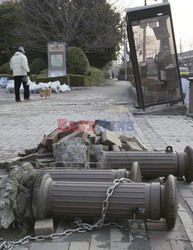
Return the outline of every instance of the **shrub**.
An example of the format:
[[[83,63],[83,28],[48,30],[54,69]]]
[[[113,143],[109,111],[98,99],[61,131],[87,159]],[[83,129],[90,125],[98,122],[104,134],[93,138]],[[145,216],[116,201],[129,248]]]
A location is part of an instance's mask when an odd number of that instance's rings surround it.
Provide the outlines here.
[[[7,77],[9,81],[10,80],[13,80],[13,75],[5,74],[0,74],[0,78],[3,77]]]
[[[43,69],[45,70],[41,70],[39,74],[38,73],[37,78],[47,78],[48,76],[48,69]]]
[[[91,67],[90,76],[89,75],[90,79],[90,85],[97,85],[101,84],[104,80],[105,78],[104,73],[103,71],[98,69],[94,67]]]
[[[90,65],[88,60],[85,54],[80,48],[74,47],[68,47],[66,52],[67,70],[68,74],[86,75],[88,75],[90,71]]]
[[[83,75],[77,75],[69,74],[70,84],[70,86],[90,86],[90,81],[89,76]]]
[[[10,63],[8,62],[4,64],[0,67],[0,74],[12,74],[12,70],[10,68]]]
[[[90,74],[86,76],[87,75],[77,75],[69,74],[70,80],[70,85],[73,86],[92,86],[101,84],[104,80],[104,75],[103,71],[93,67],[90,67]]]
[[[39,74],[41,70],[43,70],[47,68],[47,64],[44,60],[40,58],[37,58],[33,60],[31,66],[30,64],[30,68],[31,74]]]
[[[110,75],[111,76],[109,72],[105,70],[105,72],[103,69],[104,75],[104,76],[106,79],[110,79]]]

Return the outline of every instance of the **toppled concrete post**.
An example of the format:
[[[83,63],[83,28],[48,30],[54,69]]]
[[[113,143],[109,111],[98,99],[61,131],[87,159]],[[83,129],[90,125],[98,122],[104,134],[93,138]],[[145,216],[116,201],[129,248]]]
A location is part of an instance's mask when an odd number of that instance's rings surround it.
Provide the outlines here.
[[[40,219],[58,216],[72,218],[78,217],[85,218],[93,218],[100,217],[103,202],[106,198],[107,189],[113,184],[106,182],[66,182],[68,181],[59,182],[53,181],[50,175],[46,174],[44,175],[40,174],[36,179],[33,195],[33,214],[36,219]],[[106,217],[111,218],[133,218],[134,214],[136,219],[141,218],[157,220],[161,218],[165,218],[168,228],[172,229],[175,225],[177,214],[178,201],[177,196],[177,191],[174,177],[171,174],[167,179],[164,185],[157,183],[147,183],[121,182],[117,188],[115,188],[106,213]]]
[[[185,176],[186,181],[190,183],[193,181],[193,147],[187,146],[183,152],[173,152],[172,147],[167,147],[165,152],[157,152],[153,151],[153,152],[149,151],[145,152],[141,151],[113,152],[103,152],[103,161],[100,153],[98,159],[100,161],[102,168],[111,169],[119,169],[121,168],[129,170],[134,162],[138,162],[140,166],[141,172],[143,177],[152,178],[161,177],[165,177],[171,174],[177,177]]]
[[[50,175],[54,181],[64,181],[85,182],[87,181],[92,182],[112,182],[116,179],[125,178],[127,178],[135,182],[141,182],[141,173],[139,164],[135,162],[132,166],[130,171],[126,171],[125,169],[116,169],[118,170],[112,169],[114,170],[89,169],[81,168],[83,169],[68,168],[64,168],[44,169],[36,169],[37,174],[38,173],[46,173]]]
[[[7,177],[3,178],[0,183],[0,228],[4,228],[7,229],[13,221],[17,221],[19,228],[23,230],[28,230],[33,224],[33,217],[31,208],[32,192],[36,175],[32,165],[29,163],[23,163],[22,165],[14,168]]]

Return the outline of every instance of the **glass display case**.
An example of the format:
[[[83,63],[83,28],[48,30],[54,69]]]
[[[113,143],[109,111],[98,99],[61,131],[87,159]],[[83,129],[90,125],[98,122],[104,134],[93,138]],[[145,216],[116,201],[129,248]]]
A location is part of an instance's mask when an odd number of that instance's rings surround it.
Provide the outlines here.
[[[66,46],[65,42],[49,42],[48,45],[48,75],[49,77],[66,76]]]
[[[174,34],[171,14],[170,3],[164,3],[153,5],[128,9],[126,18],[127,22],[127,29],[130,48],[130,52],[135,79],[131,84],[136,87],[139,107],[145,109],[145,107],[155,105],[167,103],[175,103],[183,100],[179,70],[177,56]]]

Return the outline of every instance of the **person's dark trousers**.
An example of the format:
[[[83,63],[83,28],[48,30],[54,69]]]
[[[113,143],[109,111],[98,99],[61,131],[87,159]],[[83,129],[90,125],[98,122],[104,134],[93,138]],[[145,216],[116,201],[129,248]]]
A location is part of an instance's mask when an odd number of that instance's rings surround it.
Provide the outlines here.
[[[28,99],[30,95],[29,90],[29,85],[26,85],[28,84],[22,82],[22,77],[24,76],[14,76],[14,80],[15,94],[15,99],[16,101],[20,101],[20,91],[21,83],[23,83],[24,91],[24,99]]]
[[[24,91],[24,99],[29,99],[30,95],[29,89],[29,85],[28,85],[25,83],[23,83]]]
[[[15,95],[15,99],[16,101],[20,101],[20,91],[22,76],[14,76],[14,81]]]

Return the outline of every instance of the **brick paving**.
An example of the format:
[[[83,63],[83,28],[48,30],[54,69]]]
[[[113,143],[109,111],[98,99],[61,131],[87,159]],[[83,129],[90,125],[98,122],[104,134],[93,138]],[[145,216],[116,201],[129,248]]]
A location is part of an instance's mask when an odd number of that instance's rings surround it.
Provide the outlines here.
[[[6,94],[4,89],[0,89],[0,160],[8,159],[17,156],[18,152],[22,152],[24,149],[33,147],[37,145],[45,134],[47,134],[57,127],[57,119],[78,120],[87,120],[104,119],[112,121],[126,121],[131,120],[134,124],[135,131],[115,131],[119,134],[132,135],[137,135],[142,141],[148,149],[163,149],[168,145],[174,146],[174,150],[184,150],[185,146],[189,145],[193,145],[193,120],[184,116],[133,116],[130,110],[134,102],[131,96],[129,96],[129,83],[112,80],[99,87],[83,88],[75,88],[69,93],[52,94],[51,98],[41,99],[39,95],[31,95],[32,100],[29,102],[14,103],[14,94]],[[108,250],[141,249],[193,249],[193,188],[193,184],[188,184],[183,181],[177,181],[179,193],[179,206],[177,222],[175,228],[171,231],[167,231],[165,222],[147,222],[145,227],[144,221],[135,221],[133,226],[130,232],[124,232],[116,228],[105,228],[91,232],[80,233],[55,239],[49,242],[37,242],[31,243],[15,248],[23,250],[46,249],[88,250],[103,249]],[[56,232],[61,232],[70,226],[62,220],[56,228]],[[11,231],[0,230],[0,237],[11,238],[15,236]]]

